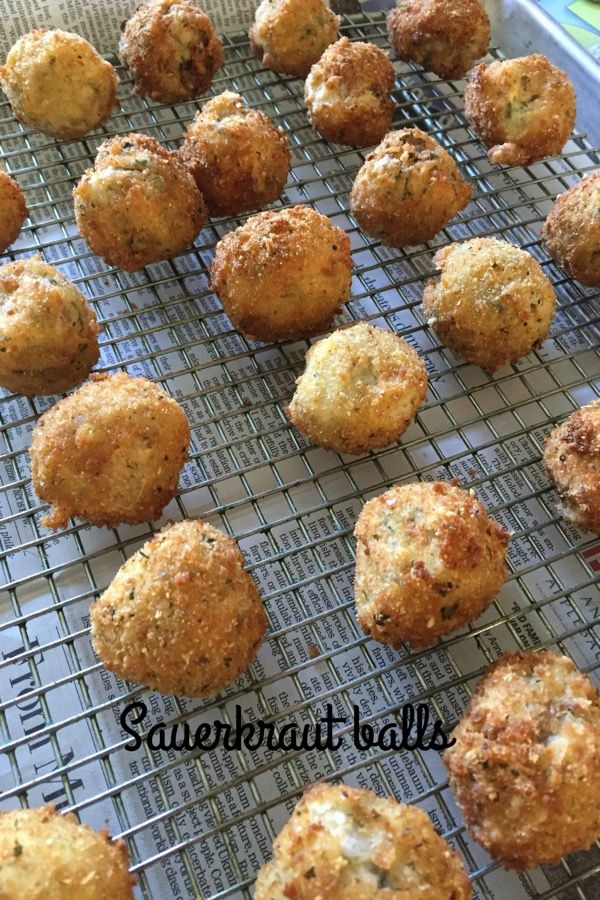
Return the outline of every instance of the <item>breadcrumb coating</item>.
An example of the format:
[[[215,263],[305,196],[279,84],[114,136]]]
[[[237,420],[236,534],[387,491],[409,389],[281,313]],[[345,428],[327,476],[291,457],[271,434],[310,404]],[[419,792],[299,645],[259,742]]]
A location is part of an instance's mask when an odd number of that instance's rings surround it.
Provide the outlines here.
[[[17,182],[0,167],[0,253],[4,252],[17,238],[28,213],[23,192]]]
[[[596,171],[562,194],[557,198],[544,224],[541,234],[545,247],[556,263],[569,275],[585,285],[600,286],[600,171]]]
[[[265,67],[280,73],[305,79],[312,65],[318,61],[327,47],[337,39],[341,19],[331,11],[327,0],[262,0],[256,11],[254,22],[249,33],[252,48],[255,55]]]

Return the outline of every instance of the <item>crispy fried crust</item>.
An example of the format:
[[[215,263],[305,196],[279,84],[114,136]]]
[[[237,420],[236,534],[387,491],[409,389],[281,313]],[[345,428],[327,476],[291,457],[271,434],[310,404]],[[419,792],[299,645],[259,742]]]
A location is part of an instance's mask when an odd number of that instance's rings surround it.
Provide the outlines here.
[[[52,510],[42,522],[49,528],[65,527],[70,516],[77,516],[94,525],[116,526],[121,523],[136,524],[156,519],[175,494],[180,471],[186,461],[189,441],[189,423],[181,407],[163,390],[146,378],[134,378],[124,373],[111,376],[96,374],[73,394],[60,401],[39,419],[33,433],[30,454],[33,487],[40,499],[51,504]]]
[[[293,424],[317,445],[344,453],[359,454],[385,446],[398,439],[408,426],[425,399],[428,382],[426,368],[416,352],[400,336],[362,322],[349,328],[340,329],[312,347],[307,353],[305,371],[297,381],[296,391],[286,412]]]
[[[46,395],[63,392],[77,385],[87,376],[99,357],[98,338],[99,329],[95,315],[80,292],[59,270],[46,264],[39,255],[30,259],[13,262],[0,267],[0,384],[11,391],[28,395]]]
[[[600,400],[596,400],[572,413],[566,421],[552,431],[545,446],[543,461],[548,474],[555,484],[561,500],[560,507],[562,514],[576,526],[600,533]]]
[[[133,900],[135,879],[128,871],[129,859],[125,843],[121,840],[111,841],[106,830],[97,831],[79,822],[73,814],[58,814],[52,804],[40,808],[12,810],[0,813],[0,896],[5,900],[24,898],[28,900],[107,900]]]
[[[118,107],[117,92],[118,80],[113,66],[102,58],[88,41],[76,34],[59,30],[36,29],[22,36],[9,51],[5,65],[0,68],[0,82],[10,102],[13,113],[17,119],[34,129],[57,139],[72,140],[82,138],[89,132],[100,127],[110,118],[114,107]]]
[[[196,697],[212,696],[238,677],[254,659],[267,627],[267,620],[258,591],[251,576],[244,570],[242,554],[233,540],[204,521],[189,520],[166,527],[149,541],[122,566],[110,585],[91,609],[93,646],[106,667],[127,680],[138,682],[164,693]]]
[[[472,896],[470,883],[459,856],[437,833],[425,812],[417,808],[401,804],[392,798],[380,798],[370,791],[345,786],[317,783],[306,791],[273,845],[274,859],[260,870],[256,883],[256,900],[395,900],[469,900]]]
[[[555,262],[571,276],[586,285],[600,286],[600,171],[596,171],[562,194],[557,198],[543,226],[541,234],[545,246]]]
[[[465,625],[483,612],[501,588],[507,573],[505,558],[509,534],[488,517],[483,506],[472,493],[446,483],[434,482],[396,486],[368,502],[361,512],[354,531],[357,541],[355,589],[355,599],[358,618],[363,630],[377,640],[397,648],[406,640],[418,648],[430,646],[439,637]]]
[[[434,262],[441,270],[439,277],[430,280],[423,293],[423,310],[428,321],[445,345],[451,348],[465,360],[493,372],[527,355],[533,348],[547,337],[555,312],[556,300],[553,288],[538,262],[526,252],[504,241],[491,238],[477,238],[465,242],[452,244],[439,250],[434,257]]]
[[[349,236],[325,217],[309,207],[297,206],[292,208],[260,213],[252,217],[241,227],[225,235],[217,245],[211,270],[212,288],[219,295],[225,311],[236,328],[251,340],[272,341],[307,337],[326,329],[336,312],[349,297],[352,265]]]
[[[265,67],[280,73],[303,78],[307,76],[312,65],[318,61],[327,47],[336,40],[341,19],[330,10],[328,0],[262,0],[256,11],[254,23],[250,30],[249,35],[253,52]]]
[[[281,194],[288,177],[291,155],[287,138],[263,112],[248,108],[239,94],[226,91],[205,104],[188,127],[180,154],[202,193],[211,215],[233,215],[249,210],[260,209],[277,199]]]
[[[576,114],[576,99],[574,89],[565,72],[552,65],[546,57],[540,54],[479,65],[471,73],[465,91],[465,112],[486,147],[491,163],[511,165],[523,165],[560,153],[575,124]]]
[[[387,19],[390,42],[399,59],[416,63],[446,79],[461,78],[487,51],[490,40],[490,26],[488,17],[478,0],[400,0],[398,7],[389,11]]]
[[[545,652],[508,654],[487,669],[474,694],[464,717],[454,732],[457,743],[443,754],[452,786],[466,822],[475,839],[503,866],[520,871],[543,864],[556,864],[565,854],[588,848],[600,834],[600,695],[587,677],[565,656]]]
[[[355,180],[350,197],[351,210],[366,233],[380,240],[382,244],[393,246],[411,246],[426,242],[436,235],[470,200],[473,188],[463,180],[453,159],[433,138],[419,129],[407,128],[388,133],[378,147],[368,155]]]
[[[132,271],[183,252],[192,244],[206,221],[207,213],[203,199],[192,177],[177,153],[166,150],[153,138],[139,133],[112,138],[102,144],[98,152],[94,167],[87,170],[73,192],[76,221],[80,233],[94,251],[108,263]]]
[[[347,37],[343,37],[326,49],[322,57],[311,69],[305,85],[305,98],[311,123],[316,130],[329,141],[360,147],[370,146],[381,141],[390,128],[395,104],[390,95],[395,83],[395,70],[386,53],[373,44],[361,42],[350,42]]]
[[[139,7],[124,25],[119,45],[119,55],[124,65],[130,69],[137,94],[160,102],[175,103],[195,98],[208,91],[215,73],[224,63],[223,43],[216,33],[211,20],[198,6],[187,0],[155,0]]]
[[[7,249],[17,238],[28,212],[23,192],[18,184],[0,166],[0,253]]]

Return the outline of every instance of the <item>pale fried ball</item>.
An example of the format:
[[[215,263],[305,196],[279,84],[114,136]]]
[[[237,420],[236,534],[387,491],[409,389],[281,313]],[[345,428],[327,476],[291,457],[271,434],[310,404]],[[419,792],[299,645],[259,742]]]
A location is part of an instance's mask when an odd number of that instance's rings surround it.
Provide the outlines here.
[[[289,209],[263,212],[250,218],[243,226],[225,235],[217,245],[211,271],[212,287],[220,297],[224,309],[234,326],[250,339],[269,341],[303,338],[325,330],[336,312],[349,297],[352,265],[349,239],[346,233],[331,223],[327,217],[306,206],[297,206]]]
[[[576,99],[574,89],[565,72],[552,65],[546,57],[539,53],[530,56],[494,62],[488,65],[481,64],[471,72],[465,91],[465,112],[488,151],[490,161],[497,164],[524,165],[560,153],[575,124],[576,114]]]
[[[466,361],[493,372],[524,357],[539,343],[547,337],[555,312],[556,300],[553,288],[538,262],[528,253],[504,241],[491,238],[478,238],[453,244],[439,250],[433,258],[441,271],[440,277],[428,281],[423,298],[423,309],[428,321],[444,344],[454,350]]]
[[[87,170],[73,192],[76,221],[80,233],[94,251],[108,263],[132,271],[183,252],[192,244],[206,221],[207,214],[204,201],[192,177],[177,153],[166,150],[154,138],[139,134],[130,134],[120,137],[114,137],[103,143],[98,152],[94,167]]]
[[[555,262],[571,276],[583,284],[593,286],[600,286],[600,171],[596,171],[562,194],[557,198],[544,224],[541,234],[545,246]]]
[[[92,639],[94,647],[106,667],[124,679],[141,683],[162,693],[193,697],[212,696],[238,677],[252,662],[266,630],[267,620],[258,591],[251,576],[245,571],[242,553],[232,539],[203,521],[189,520],[167,526],[124,563],[107,589],[91,609]]]
[[[488,16],[478,0],[399,0],[397,8],[390,10],[387,19],[390,41],[399,59],[414,62],[446,79],[460,79],[487,51],[490,40],[490,25]]]
[[[280,73],[303,78],[307,76],[312,65],[318,61],[327,47],[336,40],[341,19],[330,10],[328,0],[262,0],[256,11],[254,23],[249,34],[253,52],[265,67]]]
[[[421,244],[433,238],[470,200],[473,188],[463,180],[453,159],[434,139],[419,129],[407,128],[389,132],[376,149],[369,154],[355,179],[350,198],[350,208],[364,231],[387,245],[400,247]]]
[[[394,798],[380,798],[369,790],[318,783],[306,791],[273,844],[274,858],[259,871],[256,883],[256,900],[384,900],[394,898],[405,900],[470,900],[472,893],[469,880],[459,856],[436,832],[427,814],[418,808],[398,803]]]
[[[546,469],[557,489],[561,501],[560,508],[563,515],[576,526],[600,533],[600,400],[596,400],[574,412],[549,435],[544,452],[543,461]]]
[[[119,57],[132,74],[137,94],[159,102],[176,103],[194,98],[208,91],[215,73],[224,63],[223,43],[216,33],[211,20],[198,6],[188,0],[153,0],[139,7],[124,25],[119,45]]]
[[[31,259],[12,262],[0,267],[0,385],[14,392],[33,396],[61,393],[75,386],[85,379],[99,358],[98,335],[99,329],[95,315],[79,290],[57,269],[45,263],[39,255]]]
[[[274,201],[281,195],[289,173],[291,155],[287,138],[263,112],[249,108],[238,94],[226,91],[205,104],[188,127],[180,154],[202,193],[211,215],[234,215],[249,210],[260,209]]]
[[[165,391],[149,380],[119,373],[112,376],[96,374],[73,394],[61,400],[38,420],[33,433],[30,454],[33,487],[40,499],[50,504],[52,509],[42,522],[49,528],[65,527],[70,516],[77,516],[94,525],[116,526],[121,523],[137,524],[158,518],[164,507],[175,495],[179,474],[188,457],[189,425],[184,411]]]
[[[485,509],[472,492],[443,482],[398,485],[368,502],[360,513],[355,530],[357,542],[355,588],[355,600],[359,623],[365,632],[377,640],[398,649],[405,640],[417,648],[429,647],[439,637],[466,625],[485,610],[501,588],[507,573],[505,558],[509,534],[486,515]]]
[[[0,82],[10,102],[13,113],[17,119],[34,129],[57,139],[71,140],[83,138],[89,132],[100,127],[110,118],[113,108],[118,106],[117,93],[118,80],[113,66],[99,55],[89,42],[78,35],[60,30],[36,29],[22,36],[9,51],[5,65],[0,68]]]
[[[588,848],[600,834],[600,694],[587,677],[567,657],[544,651],[508,654],[489,667],[477,687],[465,716],[453,733],[456,743],[443,754],[451,784],[467,825],[477,841],[503,866],[520,871],[540,865],[558,863],[565,854]]]
[[[0,253],[7,249],[16,239],[27,216],[27,209],[23,192],[18,184],[0,166]]]
[[[0,896],[5,900],[88,900],[133,900],[135,878],[128,871],[129,859],[127,849],[122,840],[110,841],[107,830],[95,831],[87,825],[80,824],[73,814],[58,814],[52,804],[40,808],[12,810],[0,813]]]
[[[379,142],[390,129],[395,105],[390,95],[395,83],[395,73],[393,65],[385,52],[371,43],[351,42],[345,36],[327,48],[318,62],[312,67],[305,84],[305,99],[311,124],[328,141],[362,147],[370,146]]]
[[[425,398],[428,382],[426,369],[418,355],[406,341],[392,332],[363,323],[339,330],[312,347],[307,353],[305,371],[297,381],[297,387],[287,412],[290,419],[312,442],[320,446],[343,453],[359,454],[388,445],[399,438],[409,425]]]

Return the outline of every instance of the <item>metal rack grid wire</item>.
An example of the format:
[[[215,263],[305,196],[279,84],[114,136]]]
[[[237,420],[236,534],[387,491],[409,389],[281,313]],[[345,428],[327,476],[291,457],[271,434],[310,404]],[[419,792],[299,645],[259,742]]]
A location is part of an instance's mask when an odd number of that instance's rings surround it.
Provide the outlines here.
[[[565,278],[540,248],[539,229],[553,198],[598,164],[584,137],[574,137],[563,156],[524,168],[494,169],[463,116],[461,83],[447,83],[399,62],[394,125],[422,126],[448,148],[476,188],[473,201],[428,247],[385,249],[361,233],[347,211],[347,191],[366,154],[326,143],[308,126],[300,82],[260,69],[243,37],[226,37],[226,65],[214,80],[212,94],[231,88],[268,113],[286,130],[293,150],[293,169],[281,204],[309,203],[349,231],[355,266],[352,297],[338,323],[364,318],[401,333],[424,356],[431,379],[427,402],[400,443],[368,457],[342,457],[311,446],[288,425],[283,412],[309,345],[304,341],[264,347],[235,333],[209,288],[207,272],[215,243],[241,219],[210,221],[191,251],[132,275],[110,269],[88,249],[75,230],[70,192],[106,135],[142,130],[175,147],[198,105],[152,106],[136,96],[122,70],[121,109],[104,132],[80,142],[58,143],[22,128],[0,102],[0,144],[3,164],[25,190],[31,218],[9,257],[40,253],[78,283],[103,323],[101,370],[144,374],[168,388],[190,417],[193,444],[176,499],[153,525],[99,530],[78,524],[53,534],[41,526],[42,509],[30,486],[27,449],[33,424],[54,399],[0,396],[0,562],[3,585],[0,633],[0,809],[52,801],[93,825],[125,837],[141,897],[246,897],[279,829],[305,786],[321,777],[337,777],[420,805],[463,856],[478,898],[532,897],[590,900],[600,894],[600,848],[573,855],[556,867],[515,876],[500,870],[465,832],[436,751],[357,750],[349,739],[350,723],[338,727],[344,742],[338,752],[181,751],[150,749],[129,752],[117,718],[127,703],[143,697],[150,711],[144,727],[232,720],[238,703],[246,719],[314,725],[328,702],[343,717],[357,704],[363,721],[379,726],[397,720],[403,702],[427,702],[448,727],[458,720],[475,680],[505,649],[558,647],[597,680],[600,544],[558,517],[556,499],[539,465],[546,433],[573,409],[599,395],[600,295]],[[110,675],[93,656],[89,638],[89,607],[126,557],[167,520],[201,515],[237,539],[265,600],[272,630],[250,671],[218,698],[207,702],[151,695]],[[353,526],[363,502],[393,483],[418,478],[455,478],[478,493],[494,517],[515,533],[509,551],[510,578],[489,611],[474,623],[427,652],[393,651],[364,638],[355,620],[352,600]],[[530,250],[556,286],[559,308],[550,338],[524,360],[492,377],[454,357],[424,324],[419,302],[435,246],[477,235],[498,235]],[[388,47],[382,15],[345,17],[343,33]]]

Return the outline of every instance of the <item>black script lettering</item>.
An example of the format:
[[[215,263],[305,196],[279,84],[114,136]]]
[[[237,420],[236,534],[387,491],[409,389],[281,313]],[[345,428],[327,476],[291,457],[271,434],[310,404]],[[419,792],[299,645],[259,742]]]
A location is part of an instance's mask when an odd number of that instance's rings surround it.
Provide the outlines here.
[[[132,751],[138,750],[142,744],[142,739],[136,731],[129,727],[127,720],[128,715],[136,710],[139,713],[136,719],[132,717],[131,722],[134,726],[140,724],[147,715],[148,711],[146,704],[142,701],[137,701],[126,706],[121,713],[120,718],[121,728],[128,734],[134,738],[133,743],[127,743],[124,745],[125,749]]]

